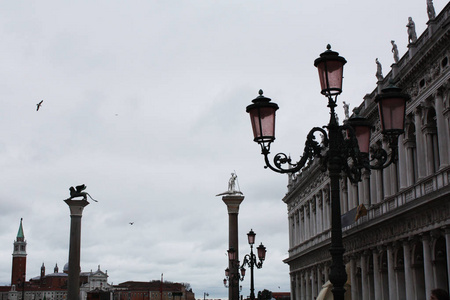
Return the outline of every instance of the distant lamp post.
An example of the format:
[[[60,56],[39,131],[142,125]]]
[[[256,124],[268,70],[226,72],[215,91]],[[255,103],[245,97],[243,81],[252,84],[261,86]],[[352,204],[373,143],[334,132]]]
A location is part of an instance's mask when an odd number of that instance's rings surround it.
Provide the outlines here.
[[[244,266],[247,265],[250,269],[250,281],[251,279],[250,286],[250,299],[253,300],[255,299],[254,286],[254,267],[257,267],[258,269],[262,268],[263,263],[265,259],[266,253],[266,247],[262,243],[257,247],[257,251],[259,262],[257,260],[256,256],[253,252],[253,246],[255,242],[255,236],[256,236],[255,232],[251,229],[249,233],[247,233],[248,238],[248,242],[251,250],[250,254],[246,254],[244,257],[243,263],[241,266],[241,274],[245,275],[245,270]]]
[[[204,300],[206,300],[206,296],[209,296],[209,293],[205,292],[204,293]]]
[[[18,286],[21,287],[21,292],[22,296],[21,300],[24,300],[25,298],[25,274],[22,275],[22,280],[20,277],[18,280]]]
[[[330,251],[332,262],[329,278],[333,286],[334,299],[343,300],[345,291],[344,287],[347,277],[343,260],[344,251],[342,240],[340,200],[340,181],[341,173],[345,173],[351,182],[355,183],[361,181],[362,169],[383,169],[398,160],[398,136],[404,132],[405,106],[410,96],[401,92],[399,88],[392,85],[382,90],[382,93],[376,96],[375,101],[378,105],[382,132],[389,142],[390,152],[390,160],[388,152],[380,147],[369,150],[370,134],[370,126],[366,120],[359,116],[354,116],[342,125],[338,123],[335,111],[338,96],[342,91],[343,67],[347,61],[340,56],[328,45],[327,50],[316,59],[314,63],[318,70],[321,87],[321,93],[328,98],[328,106],[330,110],[330,121],[325,130],[321,127],[315,127],[308,133],[303,155],[297,163],[292,162],[290,157],[283,153],[275,154],[272,165],[268,157],[270,153],[270,145],[275,139],[275,113],[279,106],[263,95],[262,89],[259,94],[246,109],[250,116],[255,141],[260,145],[266,166],[277,173],[294,173],[300,171],[309,160],[318,159],[321,164],[323,171],[328,171],[331,188],[331,244]],[[316,133],[323,135],[320,143],[316,140]]]
[[[238,272],[232,272],[231,273],[230,268],[226,268],[225,271],[225,277],[223,281],[225,287],[228,288],[232,285],[237,287],[240,279],[242,282],[245,276],[245,268],[241,267],[239,268],[239,262],[237,259],[237,255],[236,250],[232,247],[226,252],[228,252],[229,264],[232,269],[236,269],[237,270],[239,269],[240,273]]]

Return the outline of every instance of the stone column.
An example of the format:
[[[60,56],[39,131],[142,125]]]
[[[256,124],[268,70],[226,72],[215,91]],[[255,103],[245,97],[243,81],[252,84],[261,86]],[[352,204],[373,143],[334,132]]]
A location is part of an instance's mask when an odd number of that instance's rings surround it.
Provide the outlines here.
[[[408,240],[404,240],[403,243],[404,259],[405,277],[405,281],[406,299],[415,299],[415,291],[413,281],[413,273],[412,275],[413,270],[411,264],[412,260],[411,259],[410,245]]]
[[[373,263],[374,283],[374,297],[376,300],[381,299],[382,295],[380,277],[378,249],[376,248],[375,247],[372,251],[373,259]]]
[[[325,231],[326,227],[326,205],[324,200],[322,191],[320,191],[319,194],[321,209],[321,232]]]
[[[305,270],[305,277],[306,295],[306,299],[308,300],[312,300],[311,283],[310,278],[310,274],[309,270]]]
[[[434,145],[433,137],[436,133],[434,128],[429,127],[431,126],[427,126],[423,128],[423,132],[425,136],[425,144],[426,166],[426,175],[432,175],[435,171],[435,162],[436,158],[434,156],[434,149],[433,151]]]
[[[391,188],[391,170],[390,170],[392,165],[382,170],[383,174],[383,180],[384,196],[387,197],[392,195]],[[387,149],[388,147],[387,143],[384,139],[383,141],[383,149]]]
[[[315,195],[314,197],[316,205],[316,235],[321,233],[322,231],[322,202],[319,196],[320,195]]]
[[[317,268],[317,279],[318,291],[318,295],[322,289],[323,284],[322,279],[322,269],[320,265],[318,265]]]
[[[376,192],[376,199],[377,203],[381,203],[384,198],[384,191],[383,174],[383,170],[375,170],[376,182],[375,188],[373,190],[377,191]]]
[[[446,252],[447,258],[447,271],[450,272],[450,228],[446,227],[448,228],[445,228],[445,237],[447,253]],[[450,276],[448,276],[448,289],[450,292]]]
[[[430,236],[425,234],[422,237],[423,250],[424,270],[425,285],[426,293],[426,299],[430,299],[431,294],[431,290],[434,289],[434,279],[432,265],[431,253],[430,246]]]
[[[325,209],[325,213],[326,217],[325,216],[326,225],[325,229],[330,229],[331,221],[331,215],[330,210],[331,212],[330,205],[330,199],[329,188],[328,186],[322,190],[323,192],[323,197]]]
[[[293,224],[292,229],[293,233],[292,238],[292,247],[294,247],[298,244],[299,234],[299,217],[298,212],[299,211],[295,210],[293,216]]]
[[[325,263],[324,266],[323,272],[324,276],[324,279],[325,283],[329,281],[329,272],[328,267]]]
[[[407,158],[406,151],[404,143],[404,134],[399,137],[398,143],[399,155],[398,153],[399,159],[398,163],[399,167],[398,172],[399,181],[400,187],[399,185],[400,190],[401,190],[405,189],[408,185],[407,184]]]
[[[378,203],[377,194],[378,185],[377,184],[377,175],[379,171],[375,170],[374,169],[371,173],[370,179],[370,187],[373,187],[371,188],[370,189],[370,194],[371,204],[373,205]]]
[[[371,203],[370,186],[370,174],[369,170],[363,170],[363,176],[362,174],[363,180],[363,196],[362,203],[368,208]]]
[[[243,194],[229,194],[222,197],[223,202],[226,204],[228,212],[229,218],[229,249],[233,248],[236,252],[237,261],[239,258],[238,230],[238,219],[239,207],[244,198]],[[229,294],[228,298],[231,300],[239,300],[239,270],[237,262],[229,261],[230,278],[229,287]]]
[[[353,208],[358,206],[360,204],[364,204],[365,201],[369,201],[364,199],[365,197],[365,191],[364,187],[365,181],[364,183],[365,177],[364,179],[364,174],[362,174],[362,180],[357,185],[357,190],[358,192],[357,197],[355,200],[355,205]],[[364,206],[368,207],[367,205]]]
[[[420,106],[418,106],[415,111],[414,120],[416,131],[416,147],[417,165],[416,163],[418,170],[418,179],[422,179],[422,178],[426,177],[426,173],[425,168],[426,164],[425,151],[424,147],[425,145],[424,139],[421,128],[422,128],[421,115],[421,110]]]
[[[316,267],[313,267],[311,270],[311,279],[312,295],[313,299],[316,299],[318,295],[318,289],[316,277],[317,276]]]
[[[346,213],[349,209],[349,200],[351,197],[352,196],[351,192],[351,182],[349,185],[349,180],[345,177],[344,176],[341,180],[341,209],[342,213]]]
[[[440,164],[439,168],[441,169],[447,167],[449,164],[449,153],[448,126],[446,126],[446,122],[443,113],[444,109],[443,104],[443,96],[439,91],[435,96],[435,105],[436,115],[437,131],[439,143],[439,158]]]
[[[389,292],[389,298],[392,299],[396,299],[397,295],[397,290],[395,273],[394,264],[394,253],[392,245],[388,245],[387,248],[388,271]]]
[[[300,243],[301,243],[306,240],[305,233],[305,227],[304,212],[304,208],[302,207],[300,207],[300,217],[299,221],[300,227]]]
[[[300,288],[301,278],[299,273],[296,273],[294,276],[294,290],[293,288],[294,294],[292,298],[294,300],[300,300]]]
[[[312,234],[313,238],[317,233],[317,222],[316,215],[317,217],[316,205],[314,197],[308,202],[310,202],[311,212],[311,217],[312,222],[311,224]]]
[[[293,248],[295,244],[295,213],[290,216],[289,217],[289,248]]]
[[[370,300],[369,280],[367,264],[366,259],[366,253],[362,253],[361,256],[360,260],[361,268],[362,291],[362,300]]]
[[[299,298],[302,300],[306,300],[306,287],[305,280],[306,282],[304,270],[302,273],[301,271],[301,275],[300,290],[301,288],[300,293],[301,297]]]
[[[69,250],[68,280],[67,287],[67,300],[79,300],[80,284],[80,259],[81,237],[81,223],[82,213],[84,209],[89,203],[86,199],[78,200],[66,199],[68,200],[64,200],[69,207],[70,211],[71,221],[70,229]]]
[[[358,290],[356,287],[356,259],[355,257],[351,257],[350,262],[350,273],[349,275],[351,284],[355,286],[352,288],[351,289],[351,299],[358,299]]]
[[[309,202],[304,206],[305,212],[305,237],[307,241],[311,236],[310,225],[310,211]]]
[[[408,141],[405,143],[406,151],[406,156],[407,164],[406,169],[407,167],[406,178],[406,183],[407,187],[414,185],[415,181],[415,171],[414,154],[415,142],[413,141]]]

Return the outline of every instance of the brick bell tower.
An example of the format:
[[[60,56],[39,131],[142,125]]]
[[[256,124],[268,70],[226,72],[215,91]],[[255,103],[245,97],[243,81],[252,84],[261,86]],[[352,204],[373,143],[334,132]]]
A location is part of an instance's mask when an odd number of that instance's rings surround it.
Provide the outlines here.
[[[24,235],[22,224],[22,219],[21,217],[18,233],[15,241],[14,242],[14,246],[12,264],[11,282],[11,286],[21,284],[25,281],[26,269],[26,255],[27,257],[26,248],[27,244],[25,240]]]

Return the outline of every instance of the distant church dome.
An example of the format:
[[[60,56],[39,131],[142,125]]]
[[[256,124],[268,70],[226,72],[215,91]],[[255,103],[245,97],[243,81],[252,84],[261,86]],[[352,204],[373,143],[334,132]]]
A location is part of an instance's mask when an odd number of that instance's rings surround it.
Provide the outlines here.
[[[63,271],[64,273],[68,273],[69,269],[69,263],[66,263],[64,266]]]

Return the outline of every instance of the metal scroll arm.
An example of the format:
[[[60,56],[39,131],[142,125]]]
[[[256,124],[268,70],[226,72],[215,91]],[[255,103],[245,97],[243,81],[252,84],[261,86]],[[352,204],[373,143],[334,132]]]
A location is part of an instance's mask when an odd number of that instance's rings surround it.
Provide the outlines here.
[[[370,148],[370,161],[375,163],[370,165],[370,169],[380,170],[384,169],[393,163],[396,163],[398,160],[398,135],[393,134],[391,135],[385,135],[388,141],[389,147],[391,149],[390,157],[386,150],[382,148],[381,140],[377,142],[372,146]]]
[[[269,168],[274,171],[280,173],[292,173],[300,171],[305,165],[308,161],[313,159],[316,157],[320,159],[324,158],[323,152],[328,146],[329,142],[327,132],[323,128],[315,127],[308,133],[306,141],[303,154],[301,158],[297,163],[293,163],[290,157],[283,153],[279,153],[275,155],[273,160],[274,166],[271,165],[268,155],[270,154],[270,145],[266,146],[261,145],[262,153],[264,156],[266,165],[265,168]],[[319,131],[322,135],[322,140],[320,144],[316,139],[315,133]],[[282,168],[286,163],[290,168]]]

